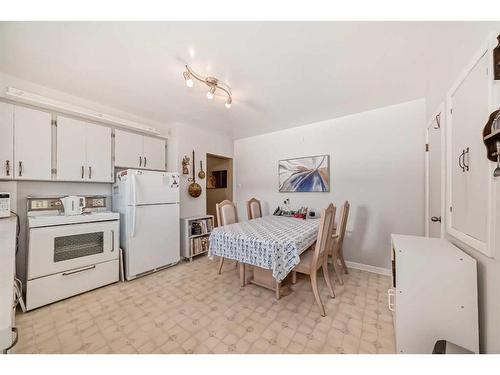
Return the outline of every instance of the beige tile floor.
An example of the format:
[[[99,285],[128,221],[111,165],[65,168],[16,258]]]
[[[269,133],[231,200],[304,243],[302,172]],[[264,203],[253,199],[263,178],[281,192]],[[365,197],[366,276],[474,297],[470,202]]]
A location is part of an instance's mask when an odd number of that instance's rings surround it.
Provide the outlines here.
[[[321,294],[328,316],[321,318],[314,300],[309,281],[306,277],[300,277],[291,294],[277,301],[273,292],[254,285],[240,288],[234,263],[226,262],[222,275],[216,275],[217,263],[203,257],[130,282],[113,284],[24,314],[19,312],[16,318],[21,337],[13,353],[393,353],[395,349],[392,316],[386,305],[386,291],[390,284],[390,278],[354,269],[345,278],[345,286],[334,284],[336,299],[330,299],[322,277],[320,287]]]

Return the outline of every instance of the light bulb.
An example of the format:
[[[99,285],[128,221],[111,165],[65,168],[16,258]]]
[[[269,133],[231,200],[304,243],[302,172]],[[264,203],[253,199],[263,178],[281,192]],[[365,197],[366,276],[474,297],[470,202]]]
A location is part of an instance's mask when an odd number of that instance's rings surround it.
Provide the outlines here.
[[[185,71],[183,74],[185,80],[186,86],[190,88],[193,87],[194,83],[191,77],[190,76],[189,72]]]
[[[214,96],[215,91],[215,87],[211,87],[211,88],[207,93],[206,95],[209,100],[212,100]]]
[[[229,109],[231,108],[232,101],[229,97],[225,103],[225,107]]]

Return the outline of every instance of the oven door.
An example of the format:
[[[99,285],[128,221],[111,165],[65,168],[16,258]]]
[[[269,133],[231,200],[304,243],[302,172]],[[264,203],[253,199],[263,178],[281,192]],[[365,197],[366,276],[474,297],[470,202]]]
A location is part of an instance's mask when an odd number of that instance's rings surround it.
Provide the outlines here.
[[[118,221],[98,222],[55,226],[29,229],[28,280],[96,264],[106,261],[119,258],[118,244],[119,234],[119,226]]]

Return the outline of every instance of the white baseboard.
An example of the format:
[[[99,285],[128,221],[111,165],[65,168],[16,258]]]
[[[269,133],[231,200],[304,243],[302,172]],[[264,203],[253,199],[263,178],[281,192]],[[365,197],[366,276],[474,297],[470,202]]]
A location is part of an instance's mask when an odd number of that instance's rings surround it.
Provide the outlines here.
[[[349,261],[345,261],[348,268],[350,268],[357,269],[374,273],[388,276],[392,275],[392,271],[389,269],[358,263]]]

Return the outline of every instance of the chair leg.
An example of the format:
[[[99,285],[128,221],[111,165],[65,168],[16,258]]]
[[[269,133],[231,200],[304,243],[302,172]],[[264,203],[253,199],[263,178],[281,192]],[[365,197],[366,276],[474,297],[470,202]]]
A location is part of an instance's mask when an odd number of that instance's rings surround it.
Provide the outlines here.
[[[276,283],[276,291],[275,289],[276,299],[279,300],[280,298],[280,293],[281,283],[277,282]]]
[[[344,273],[347,274],[349,273],[342,253],[339,254],[340,261],[341,261]]]
[[[335,298],[335,294],[332,286],[328,270],[328,259],[326,256],[322,266],[323,274],[324,277],[328,288],[330,293],[330,296],[331,298]]]
[[[236,260],[235,267],[235,268],[239,268],[238,267],[239,262],[237,261]]]
[[[292,284],[296,284],[297,280],[297,275],[296,271],[292,271]]]
[[[344,283],[342,275],[344,271],[343,270],[339,263],[339,259],[337,255],[333,254],[332,255],[332,262],[335,273],[340,285],[344,285]]]
[[[223,268],[224,259],[222,256],[220,259],[218,271],[219,276],[221,274],[222,266]]]
[[[314,296],[319,308],[320,308],[320,313],[322,317],[326,316],[325,310],[318,291],[317,280],[317,270],[312,272],[310,276],[312,288]]]

